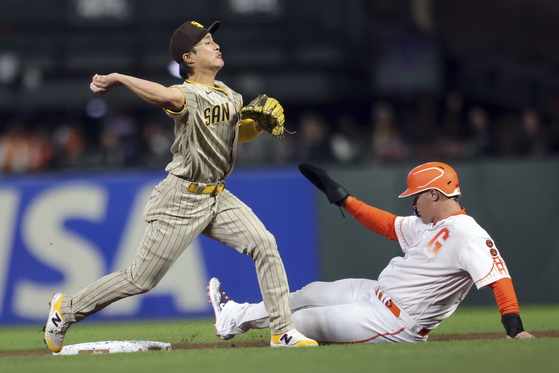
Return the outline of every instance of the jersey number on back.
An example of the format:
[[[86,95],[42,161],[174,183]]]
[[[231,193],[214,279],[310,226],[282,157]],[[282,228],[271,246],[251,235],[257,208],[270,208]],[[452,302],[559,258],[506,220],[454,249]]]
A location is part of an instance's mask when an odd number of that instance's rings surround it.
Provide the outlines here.
[[[428,258],[434,258],[445,242],[449,236],[449,229],[445,228],[438,232],[436,236],[424,247],[423,252]]]

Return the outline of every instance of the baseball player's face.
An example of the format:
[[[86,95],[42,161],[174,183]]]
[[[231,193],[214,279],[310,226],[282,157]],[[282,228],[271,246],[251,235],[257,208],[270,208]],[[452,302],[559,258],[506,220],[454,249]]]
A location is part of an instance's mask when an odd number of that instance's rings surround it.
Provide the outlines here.
[[[426,223],[431,223],[435,220],[431,210],[433,209],[433,202],[431,196],[431,190],[429,190],[413,195],[413,206],[415,214],[419,217]]]
[[[208,34],[195,46],[196,50],[196,54],[192,56],[195,63],[198,68],[206,69],[206,68],[219,70],[224,64],[220,50],[220,46],[214,41],[211,34]]]

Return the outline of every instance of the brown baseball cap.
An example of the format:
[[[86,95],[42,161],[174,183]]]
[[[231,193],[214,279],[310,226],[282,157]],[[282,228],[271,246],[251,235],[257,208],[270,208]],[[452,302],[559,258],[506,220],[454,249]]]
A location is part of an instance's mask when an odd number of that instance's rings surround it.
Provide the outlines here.
[[[218,20],[205,29],[200,23],[193,21],[187,21],[180,26],[174,33],[170,42],[170,52],[174,60],[179,64],[182,60],[183,53],[187,53],[209,33],[215,33],[221,24]]]

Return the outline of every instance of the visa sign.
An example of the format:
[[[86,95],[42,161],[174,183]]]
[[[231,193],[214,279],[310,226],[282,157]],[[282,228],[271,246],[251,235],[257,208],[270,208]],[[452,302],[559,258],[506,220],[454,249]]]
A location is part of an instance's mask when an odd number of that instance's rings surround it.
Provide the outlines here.
[[[142,214],[153,188],[166,174],[158,171],[120,175],[102,174],[25,176],[0,179],[0,324],[43,321],[48,311],[48,303],[53,293],[60,292],[70,294],[79,290],[105,275],[129,266],[132,262],[146,226]],[[200,236],[185,251],[155,289],[145,294],[118,301],[92,317],[98,319],[173,317],[204,316],[213,314],[205,296],[207,282],[212,277],[218,277],[232,297],[240,301],[259,302],[261,297],[252,260],[229,247]],[[290,280],[291,289],[295,290],[317,279],[316,256],[316,222],[313,193],[308,182],[297,174],[279,172],[262,176],[238,173],[227,180],[227,188],[252,208],[275,237]],[[284,191],[296,191],[291,195]]]

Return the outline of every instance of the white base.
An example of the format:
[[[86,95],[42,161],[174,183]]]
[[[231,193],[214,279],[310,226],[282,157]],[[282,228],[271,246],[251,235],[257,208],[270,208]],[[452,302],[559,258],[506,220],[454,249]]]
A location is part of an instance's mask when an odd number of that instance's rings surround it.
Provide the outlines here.
[[[150,341],[105,341],[103,342],[91,342],[64,346],[62,350],[58,353],[53,353],[53,355],[67,355],[90,354],[101,354],[116,353],[146,351],[167,351],[171,350],[171,344],[167,343]]]

